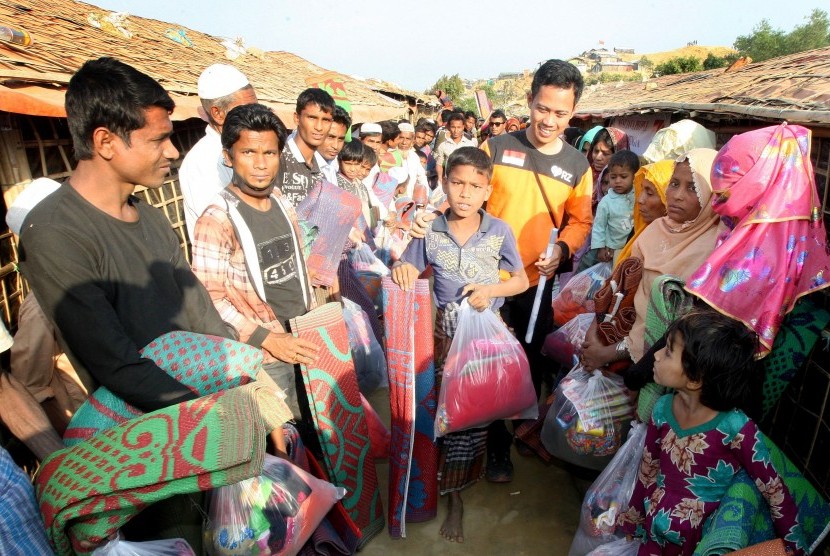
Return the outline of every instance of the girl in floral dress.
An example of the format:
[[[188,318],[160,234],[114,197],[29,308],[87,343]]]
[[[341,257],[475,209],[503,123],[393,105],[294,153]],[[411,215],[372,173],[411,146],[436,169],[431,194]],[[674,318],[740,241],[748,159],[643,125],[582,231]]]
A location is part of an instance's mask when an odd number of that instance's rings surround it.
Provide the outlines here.
[[[803,553],[801,528],[797,521],[796,503],[771,463],[769,451],[757,426],[739,407],[746,407],[754,389],[762,380],[754,358],[758,343],[757,336],[740,323],[713,311],[693,312],[676,321],[667,332],[667,346],[655,354],[654,377],[658,384],[676,390],[658,400],[649,423],[639,474],[629,507],[618,519],[624,533],[638,536],[642,543],[637,554],[658,555],[692,554],[701,539],[705,521],[717,508],[736,474],[744,468],[768,503],[777,536],[783,539],[788,550],[795,554]]]

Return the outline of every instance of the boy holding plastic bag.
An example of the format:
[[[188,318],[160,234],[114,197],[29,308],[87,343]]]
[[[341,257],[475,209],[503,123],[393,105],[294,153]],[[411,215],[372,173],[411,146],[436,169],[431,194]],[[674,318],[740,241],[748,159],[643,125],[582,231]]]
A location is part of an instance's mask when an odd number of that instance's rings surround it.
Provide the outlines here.
[[[458,321],[459,305],[466,296],[468,305],[480,312],[489,309],[496,313],[505,298],[527,290],[528,282],[512,231],[506,223],[485,213],[481,208],[491,193],[492,162],[484,152],[474,147],[461,147],[450,156],[445,167],[446,175],[442,185],[450,208],[435,220],[423,239],[416,239],[411,242],[392,271],[392,281],[407,291],[427,266],[431,266],[434,274],[433,297],[438,308],[435,326],[435,360],[439,383]],[[483,457],[486,446],[486,428],[475,428],[448,434],[440,438],[439,483],[441,494],[448,494],[448,515],[439,533],[451,542],[463,542],[461,490],[477,481],[483,473]],[[499,270],[510,272],[510,278],[502,282],[499,277]]]

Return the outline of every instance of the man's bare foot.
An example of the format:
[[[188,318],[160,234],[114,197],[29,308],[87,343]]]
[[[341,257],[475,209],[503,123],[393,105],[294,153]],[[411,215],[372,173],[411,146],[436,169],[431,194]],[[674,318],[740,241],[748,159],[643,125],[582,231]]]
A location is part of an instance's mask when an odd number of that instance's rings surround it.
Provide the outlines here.
[[[463,511],[463,503],[459,492],[451,492],[448,496],[448,514],[440,530],[440,535],[451,542],[464,543],[462,523]]]

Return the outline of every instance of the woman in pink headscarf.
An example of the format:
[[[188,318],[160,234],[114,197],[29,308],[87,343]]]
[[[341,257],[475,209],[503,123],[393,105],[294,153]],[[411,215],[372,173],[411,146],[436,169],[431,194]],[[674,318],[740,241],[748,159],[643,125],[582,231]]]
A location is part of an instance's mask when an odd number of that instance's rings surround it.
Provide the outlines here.
[[[783,124],[734,136],[719,152],[712,169],[713,209],[730,228],[719,236],[716,248],[689,280],[686,289],[717,310],[742,322],[757,333],[760,339],[760,357],[768,354],[784,319],[800,297],[830,285],[830,258],[828,254],[825,227],[820,217],[820,205],[810,158],[810,130],[800,126]]]

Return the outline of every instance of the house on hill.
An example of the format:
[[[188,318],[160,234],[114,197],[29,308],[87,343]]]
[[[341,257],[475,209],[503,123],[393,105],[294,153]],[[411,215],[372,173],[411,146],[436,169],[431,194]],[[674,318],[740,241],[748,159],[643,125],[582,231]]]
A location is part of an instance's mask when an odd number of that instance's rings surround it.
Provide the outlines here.
[[[205,67],[218,62],[233,64],[248,77],[256,89],[260,102],[271,107],[290,126],[297,96],[304,89],[327,79],[344,84],[355,122],[412,117],[432,100],[382,81],[365,81],[327,70],[289,52],[263,52],[254,48],[243,49],[237,44],[172,23],[133,16],[121,19],[94,5],[72,0],[28,0],[24,3],[0,3],[0,20],[30,34],[33,42],[26,47],[0,41],[0,186],[3,192],[3,213],[22,189],[34,178],[45,177],[61,180],[69,175],[74,165],[71,140],[65,119],[64,95],[69,79],[86,60],[106,55],[120,59],[157,79],[175,100],[174,139],[182,157],[204,133],[206,123],[199,117],[200,103],[197,94],[197,78]],[[8,329],[15,330],[16,311],[27,287],[16,270],[16,244],[10,232],[0,233],[0,314]],[[185,232],[176,166],[168,183],[160,190],[137,192],[164,210],[181,239],[183,249],[189,255],[189,241]]]
[[[577,107],[575,118],[587,127],[595,125],[647,127],[649,123],[672,122],[687,118],[694,120],[715,132],[719,147],[735,134],[785,121],[807,127],[812,131],[811,151],[822,217],[830,230],[830,72],[830,47],[794,54],[748,65],[736,70],[722,69],[661,77],[642,82],[602,84],[587,87]],[[770,418],[762,426],[800,467],[815,486],[830,498],[830,349],[830,331],[824,330],[825,341],[819,341],[806,364],[789,386]],[[830,309],[830,294],[825,290],[810,297],[819,306]]]

